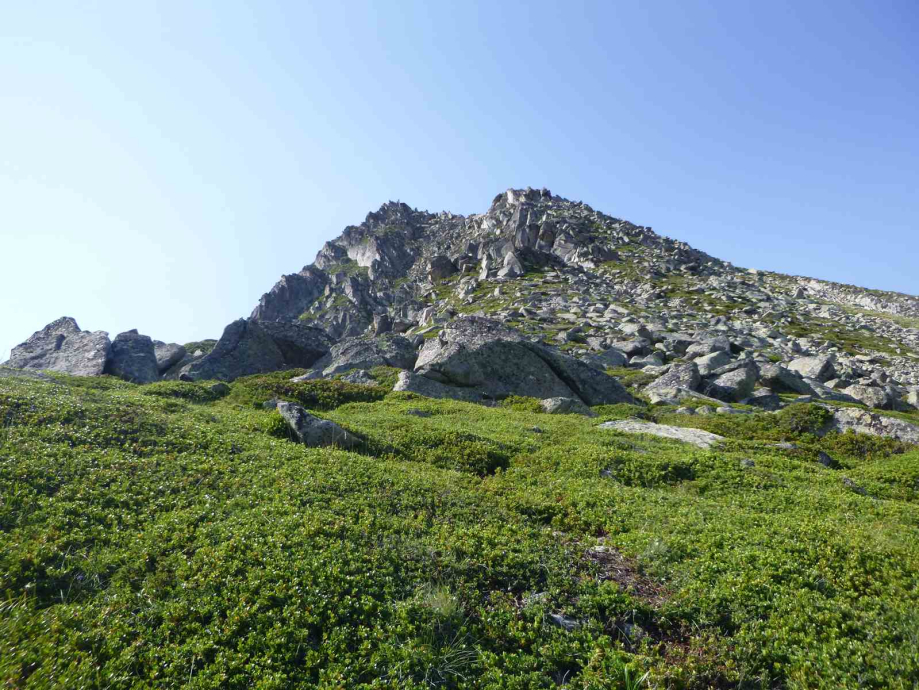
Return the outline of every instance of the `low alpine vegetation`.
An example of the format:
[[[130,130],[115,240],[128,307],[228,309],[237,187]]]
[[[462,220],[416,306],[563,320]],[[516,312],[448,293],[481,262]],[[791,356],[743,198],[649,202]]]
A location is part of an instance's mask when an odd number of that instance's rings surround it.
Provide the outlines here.
[[[912,446],[849,434],[816,435],[827,411],[814,405],[793,405],[778,414],[677,415],[672,407],[596,406],[597,417],[543,414],[532,399],[515,398],[491,408],[333,381],[290,382],[291,371],[238,379],[221,395],[205,383],[164,382],[141,387],[108,378],[0,378],[0,679],[8,687],[384,688],[911,688],[919,684],[919,452]],[[272,397],[295,402],[364,440],[355,451],[296,444],[278,411],[262,405]],[[599,429],[597,423],[638,414],[656,422],[700,426],[728,438],[710,451],[663,439]]]

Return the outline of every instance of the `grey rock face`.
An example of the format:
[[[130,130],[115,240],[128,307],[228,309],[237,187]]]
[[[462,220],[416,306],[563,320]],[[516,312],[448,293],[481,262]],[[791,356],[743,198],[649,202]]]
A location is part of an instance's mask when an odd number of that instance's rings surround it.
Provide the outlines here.
[[[758,373],[755,365],[751,363],[747,366],[743,366],[719,375],[708,384],[705,391],[706,395],[727,401],[738,402],[746,398],[753,392]]]
[[[169,344],[159,341],[153,341],[155,356],[159,373],[162,374],[179,362],[185,357],[187,353],[184,346],[177,344]]]
[[[429,276],[432,281],[437,281],[442,280],[451,276],[458,272],[456,265],[446,256],[438,255],[431,258],[429,269]]]
[[[70,317],[64,317],[49,324],[12,350],[7,366],[21,369],[50,370],[81,376],[95,376],[102,375],[111,349],[111,343],[107,333],[100,331],[95,332],[81,331],[75,320]]]
[[[589,355],[583,359],[586,363],[599,369],[604,370],[611,368],[620,368],[626,366],[628,362],[627,356],[621,351],[615,348],[609,348],[595,355]]]
[[[549,414],[577,414],[590,417],[596,417],[595,413],[581,401],[571,398],[565,398],[560,397],[547,399],[540,401],[540,406],[543,412]]]
[[[411,341],[403,336],[395,334],[385,334],[376,338],[365,336],[344,339],[332,346],[328,354],[313,364],[315,376],[330,377],[354,369],[371,369],[377,366],[384,366],[405,369],[413,369],[418,354]]]
[[[816,395],[815,391],[801,376],[797,371],[792,371],[778,364],[769,364],[760,367],[760,379],[763,384],[776,391],[781,392],[794,392],[803,395]]]
[[[413,393],[426,397],[438,399],[450,399],[476,403],[491,402],[479,391],[473,388],[467,388],[443,384],[437,381],[409,371],[401,371],[393,390]]]
[[[286,368],[284,356],[272,338],[256,322],[240,319],[228,325],[213,350],[201,359],[186,366],[181,370],[180,378],[191,380],[215,379],[230,381],[243,376],[280,370]]]
[[[788,366],[790,370],[795,371],[805,378],[811,378],[821,382],[827,381],[834,377],[835,373],[832,358],[823,356],[817,356],[815,357],[801,357],[793,360]]]
[[[646,394],[656,394],[663,397],[677,397],[676,389],[696,390],[701,381],[699,370],[694,362],[683,364],[673,364],[668,372],[647,386],[645,390]]]
[[[894,399],[887,390],[875,386],[859,385],[852,385],[842,390],[842,392],[856,399],[869,407],[880,409],[893,409],[894,405]]]
[[[484,397],[500,399],[514,394],[540,398],[576,397],[588,405],[622,402],[632,402],[632,398],[616,380],[578,360],[541,344],[530,342],[518,332],[507,328],[492,320],[476,317],[462,317],[446,324],[437,337],[427,341],[418,356],[415,371],[430,379],[449,385],[476,389]]]
[[[112,344],[109,358],[106,364],[105,373],[119,377],[131,382],[142,384],[154,382],[160,379],[160,373],[152,339],[148,336],[139,334],[135,329],[117,335]]]
[[[296,367],[309,368],[319,359],[329,353],[332,342],[330,338],[322,329],[305,325],[279,322],[272,322],[260,321],[257,326],[268,335],[282,353],[286,367]]]
[[[612,430],[627,433],[642,433],[675,440],[691,444],[701,448],[707,449],[724,440],[724,437],[699,429],[670,426],[629,419],[627,420],[611,421],[600,424],[598,428]]]
[[[349,449],[359,446],[361,442],[359,438],[348,432],[332,421],[320,419],[311,415],[300,406],[290,402],[279,402],[276,409],[286,421],[300,442],[309,447],[325,447],[334,446]]]
[[[762,388],[754,390],[750,397],[741,402],[769,411],[776,411],[782,407],[782,403],[781,398],[768,388]]]
[[[860,433],[897,439],[906,443],[919,444],[919,426],[863,410],[852,408],[841,408],[833,411],[833,418],[823,433],[834,431],[842,433],[848,430]]]
[[[707,376],[717,369],[730,363],[731,359],[729,354],[721,349],[717,351],[700,357],[694,360],[698,370],[699,374],[703,376]]]

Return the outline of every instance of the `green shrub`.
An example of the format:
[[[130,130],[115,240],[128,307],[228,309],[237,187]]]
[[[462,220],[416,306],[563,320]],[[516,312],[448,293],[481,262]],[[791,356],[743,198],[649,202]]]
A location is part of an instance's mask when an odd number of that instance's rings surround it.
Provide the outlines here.
[[[541,413],[542,409],[540,404],[540,400],[532,397],[511,395],[500,402],[500,406],[504,408],[514,410],[520,412]]]
[[[289,380],[299,374],[297,369],[239,378],[231,386],[231,392],[227,399],[232,402],[248,406],[258,406],[274,397],[291,402],[297,402],[307,409],[322,410],[334,409],[344,404],[354,402],[372,402],[381,400],[389,392],[382,387],[363,386],[336,380],[317,379],[294,384]]]
[[[196,382],[174,381],[159,381],[142,387],[142,394],[150,396],[168,398],[176,398],[195,403],[205,403],[214,401],[221,397],[207,386]]]

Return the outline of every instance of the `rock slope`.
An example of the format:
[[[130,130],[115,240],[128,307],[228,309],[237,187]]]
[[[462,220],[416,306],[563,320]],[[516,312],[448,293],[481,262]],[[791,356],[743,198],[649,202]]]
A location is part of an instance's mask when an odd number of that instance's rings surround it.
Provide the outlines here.
[[[286,368],[309,368],[307,379],[347,375],[367,381],[366,370],[382,365],[405,370],[396,386],[437,397],[492,400],[511,395],[569,398],[589,405],[632,399],[609,375],[629,381],[631,390],[652,403],[675,404],[691,401],[690,410],[706,399],[715,410],[740,402],[777,410],[794,394],[808,400],[855,404],[883,410],[911,409],[919,403],[919,298],[734,266],[653,231],[542,190],[526,189],[499,193],[485,213],[466,216],[415,210],[403,203],[389,202],[323,246],[312,264],[283,278],[261,298],[250,317],[230,324],[212,352],[152,341],[135,333],[120,334],[112,344],[105,333],[84,333],[67,317],[48,326],[13,351],[9,366],[93,375],[107,371],[141,383],[156,378],[225,379]]]

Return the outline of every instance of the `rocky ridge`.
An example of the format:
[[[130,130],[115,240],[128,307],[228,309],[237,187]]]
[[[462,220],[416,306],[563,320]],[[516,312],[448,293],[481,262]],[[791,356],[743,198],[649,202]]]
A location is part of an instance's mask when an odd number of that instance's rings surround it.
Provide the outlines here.
[[[415,210],[403,203],[389,202],[323,246],[313,264],[283,278],[261,298],[249,318],[230,324],[212,352],[191,351],[128,333],[109,343],[107,334],[84,334],[70,318],[53,323],[14,350],[9,366],[97,374],[104,370],[142,382],[154,378],[223,379],[286,368],[308,368],[305,379],[347,375],[356,381],[373,381],[366,371],[377,365],[403,369],[396,388],[433,396],[489,401],[512,395],[568,399],[589,405],[631,400],[633,394],[652,403],[684,405],[687,412],[729,410],[737,402],[773,410],[797,399],[843,403],[887,410],[913,409],[919,402],[919,298],[812,279],[736,267],[653,231],[542,190],[528,189],[499,193],[485,213],[466,216]],[[109,361],[112,351],[126,353],[133,369],[126,374]],[[615,379],[630,384],[627,393]]]

